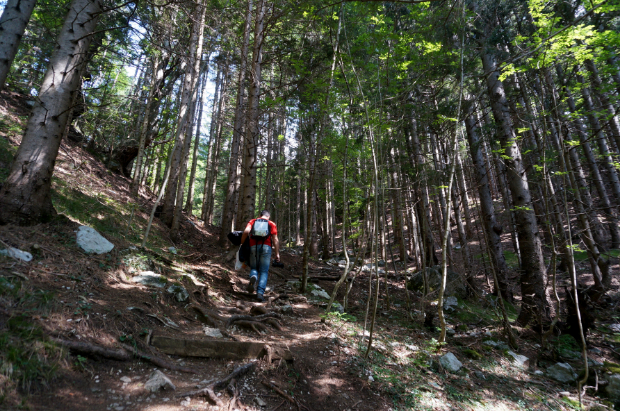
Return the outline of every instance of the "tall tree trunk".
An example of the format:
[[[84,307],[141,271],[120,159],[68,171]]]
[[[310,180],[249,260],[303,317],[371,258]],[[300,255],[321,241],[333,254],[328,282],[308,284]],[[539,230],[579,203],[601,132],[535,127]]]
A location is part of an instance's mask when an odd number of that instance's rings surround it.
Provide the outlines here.
[[[228,170],[228,178],[225,201],[223,208],[222,228],[219,239],[219,244],[222,246],[227,243],[227,237],[228,231],[232,226],[235,218],[237,205],[235,200],[237,199],[241,181],[240,176],[241,171],[239,161],[239,153],[240,147],[244,147],[243,128],[245,116],[244,117],[245,105],[245,79],[247,67],[247,59],[249,44],[249,40],[252,11],[252,0],[248,0],[240,58],[238,73],[237,99],[235,108],[230,155]]]
[[[482,54],[482,59],[492,111],[498,126],[498,134],[506,160],[507,168],[507,178],[512,197],[522,259],[521,263],[522,271],[520,278],[522,299],[522,305],[518,320],[519,324],[526,324],[533,320],[544,322],[549,321],[551,308],[550,299],[546,285],[546,269],[542,252],[542,246],[525,171],[521,157],[521,153],[516,141],[516,137],[509,114],[509,110],[503,85],[499,78],[499,73],[493,55],[485,50]]]
[[[266,7],[266,0],[259,0],[256,17],[254,33],[254,43],[251,74],[251,83],[248,98],[248,111],[246,137],[244,153],[246,169],[242,170],[245,175],[244,179],[243,194],[240,199],[243,203],[242,208],[243,212],[242,221],[248,221],[255,217],[256,186],[257,166],[257,150],[260,138],[259,115],[259,105],[261,85],[261,80],[262,50],[264,35],[264,23]]]
[[[56,214],[51,201],[51,185],[52,175],[63,132],[66,126],[74,94],[79,87],[84,68],[88,61],[88,52],[102,7],[101,1],[95,0],[74,0],[70,7],[57,42],[57,47],[52,57],[22,139],[9,175],[0,192],[0,224],[5,223],[32,224],[48,220]]]
[[[188,192],[185,208],[185,212],[191,215],[193,211],[194,197],[194,190],[198,156],[199,146],[200,146],[202,117],[204,109],[204,98],[208,75],[208,58],[205,66],[204,74],[202,76],[202,86],[199,86],[200,93],[200,97],[198,100],[198,117],[195,126],[195,135],[193,152],[192,157],[192,164],[189,183]]]
[[[4,89],[6,80],[22,38],[36,3],[36,0],[8,0],[6,4],[0,20],[0,90]]]
[[[178,175],[178,183],[176,193],[176,197],[170,234],[171,238],[174,240],[178,239],[186,181],[190,147],[195,113],[195,103],[197,99],[198,83],[204,39],[204,33],[206,10],[205,4],[201,1],[197,4],[198,10],[198,20],[194,21],[192,32],[192,37],[196,40],[190,42],[190,57],[188,66],[191,71],[191,82],[186,84],[189,88],[188,98],[189,98],[186,116],[183,126],[182,137],[183,142],[181,154],[180,169]]]
[[[223,94],[223,71],[221,65],[219,65],[216,77],[215,91],[212,104],[212,111],[209,132],[209,138],[206,164],[205,177],[203,185],[203,200],[201,210],[201,218],[206,225],[209,205],[209,196],[211,192],[211,185],[210,181],[211,169],[216,144],[215,144],[217,133],[217,115],[220,101]]]

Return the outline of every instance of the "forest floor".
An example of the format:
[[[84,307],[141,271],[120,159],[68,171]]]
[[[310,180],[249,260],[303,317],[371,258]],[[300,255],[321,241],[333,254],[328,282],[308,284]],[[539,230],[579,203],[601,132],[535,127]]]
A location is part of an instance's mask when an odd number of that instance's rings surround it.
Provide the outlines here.
[[[144,190],[136,201],[129,194],[129,180],[107,170],[97,158],[72,142],[64,141],[58,158],[53,185],[53,200],[60,217],[49,223],[30,227],[0,226],[0,244],[32,252],[35,258],[28,264],[0,255],[0,409],[65,410],[297,410],[557,410],[580,409],[575,384],[559,384],[540,372],[558,362],[571,363],[576,370],[582,369],[575,340],[556,338],[543,350],[539,336],[529,329],[517,329],[519,352],[529,359],[521,364],[513,361],[503,335],[493,297],[486,292],[467,300],[459,299],[457,309],[446,314],[451,331],[446,345],[437,344],[438,331],[426,329],[419,294],[410,293],[413,309],[408,311],[402,270],[400,275],[387,267],[390,301],[379,306],[373,349],[366,360],[365,312],[370,272],[359,274],[351,291],[347,313],[324,316],[325,300],[311,293],[299,295],[295,282],[301,271],[300,249],[286,246],[281,253],[285,268],[271,268],[266,303],[258,304],[244,291],[248,283],[247,272],[235,271],[227,251],[215,245],[219,228],[206,226],[192,217],[183,220],[181,241],[175,243],[168,237],[166,228],[156,220],[147,248],[138,247],[155,196]],[[216,406],[204,396],[188,396],[183,394],[210,386],[250,360],[228,360],[163,354],[147,342],[160,337],[206,340],[204,324],[197,317],[194,307],[201,308],[224,334],[224,341],[258,341],[289,350],[293,360],[261,358],[247,375],[235,379],[238,395],[235,405],[226,389],[215,392],[221,403]],[[600,384],[612,373],[620,373],[620,334],[609,325],[620,323],[618,285],[615,281],[606,309],[598,314],[597,328],[590,333],[590,355]],[[4,92],[0,104],[0,184],[7,177],[11,159],[17,147],[28,109],[25,97]],[[134,359],[123,361],[64,348],[57,339],[111,349],[130,346],[167,362],[168,367],[157,367],[150,361]],[[224,324],[233,314],[246,314],[257,305],[278,314],[281,327],[253,330]],[[92,226],[115,245],[110,254],[87,255],[77,246],[75,231],[82,225]],[[133,283],[132,278],[143,270],[156,272],[189,291],[189,301],[179,302],[166,289]],[[341,274],[338,265],[313,259],[309,275],[319,277],[310,288],[320,295],[319,286],[330,294],[335,282],[323,279]],[[147,392],[145,384],[154,369],[162,370],[177,389]],[[613,409],[613,404],[590,388],[583,397],[584,409]],[[464,364],[459,372],[451,373],[441,367],[438,359],[450,351]],[[190,374],[169,368],[188,367]],[[516,310],[510,305],[509,314],[514,321]],[[342,302],[344,285],[338,295]]]

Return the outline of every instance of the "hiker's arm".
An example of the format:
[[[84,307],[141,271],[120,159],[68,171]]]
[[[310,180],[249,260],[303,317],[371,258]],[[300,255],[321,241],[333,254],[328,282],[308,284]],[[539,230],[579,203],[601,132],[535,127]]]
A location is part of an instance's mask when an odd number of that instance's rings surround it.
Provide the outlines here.
[[[276,260],[278,260],[280,259],[279,248],[279,242],[277,234],[272,236],[272,243],[275,250],[275,254]]]
[[[242,234],[241,243],[242,244],[245,242],[249,235],[251,230],[251,226],[249,225],[248,225]]]

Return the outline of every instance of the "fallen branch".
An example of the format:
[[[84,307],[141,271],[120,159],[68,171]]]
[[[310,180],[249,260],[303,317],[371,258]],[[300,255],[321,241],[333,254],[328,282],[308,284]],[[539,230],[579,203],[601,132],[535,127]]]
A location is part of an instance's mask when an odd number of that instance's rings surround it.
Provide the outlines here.
[[[103,356],[101,357],[122,361],[128,361],[132,359],[132,355],[128,352],[122,349],[115,349],[107,348],[84,342],[79,342],[61,339],[60,338],[50,337],[52,341],[69,349],[83,354],[96,355]]]
[[[276,392],[281,396],[293,404],[297,406],[298,411],[301,411],[302,407],[307,410],[307,407],[303,406],[295,399],[277,387],[273,383],[262,380],[261,383],[265,386],[269,388],[270,388]]]

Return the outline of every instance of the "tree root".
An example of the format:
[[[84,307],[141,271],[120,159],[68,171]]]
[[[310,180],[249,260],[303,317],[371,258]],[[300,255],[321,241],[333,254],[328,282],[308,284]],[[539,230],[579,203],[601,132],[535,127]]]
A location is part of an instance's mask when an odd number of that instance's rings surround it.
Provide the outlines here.
[[[241,321],[251,321],[255,322],[259,321],[263,321],[268,318],[275,318],[282,319],[282,317],[279,313],[270,312],[265,314],[255,316],[247,315],[235,315],[230,317],[227,321],[225,327],[227,328],[231,326],[234,322]]]
[[[260,322],[250,321],[240,320],[235,322],[235,325],[249,329],[251,329],[257,333],[257,334],[261,334],[262,331],[266,331],[267,327],[264,324]]]
[[[143,360],[148,361],[162,368],[187,373],[197,374],[198,371],[187,367],[183,367],[169,362],[161,358],[146,354],[147,353],[142,352],[136,348],[130,346],[125,344],[121,344],[122,347],[131,352],[138,358]]]
[[[238,391],[236,387],[236,382],[247,373],[254,370],[256,363],[251,362],[238,367],[230,374],[225,378],[208,386],[208,387],[198,390],[176,395],[176,397],[189,397],[204,396],[215,405],[222,408],[224,406],[222,402],[215,393],[215,390],[220,390],[226,388],[233,397],[227,409],[232,410],[237,399],[238,395]]]

